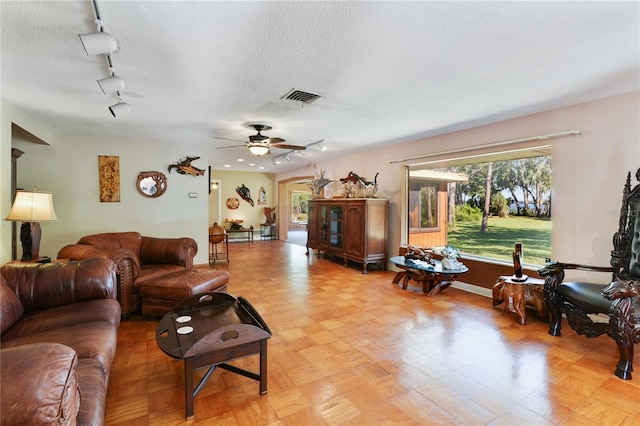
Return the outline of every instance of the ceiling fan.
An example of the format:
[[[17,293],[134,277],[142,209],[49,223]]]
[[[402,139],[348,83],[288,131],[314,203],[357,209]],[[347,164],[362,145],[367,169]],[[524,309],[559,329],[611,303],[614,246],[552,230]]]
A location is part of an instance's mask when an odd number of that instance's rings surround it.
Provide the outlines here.
[[[249,136],[249,140],[245,142],[233,139],[218,137],[215,139],[231,140],[233,141],[244,142],[244,145],[236,145],[220,147],[216,149],[224,149],[245,146],[256,156],[262,156],[270,153],[270,148],[276,148],[292,150],[305,150],[307,146],[301,146],[284,144],[285,140],[281,138],[275,137],[273,138],[262,134],[261,131],[268,131],[272,129],[272,126],[264,123],[259,123],[251,122],[244,125],[247,128],[251,128],[257,131],[257,134]]]

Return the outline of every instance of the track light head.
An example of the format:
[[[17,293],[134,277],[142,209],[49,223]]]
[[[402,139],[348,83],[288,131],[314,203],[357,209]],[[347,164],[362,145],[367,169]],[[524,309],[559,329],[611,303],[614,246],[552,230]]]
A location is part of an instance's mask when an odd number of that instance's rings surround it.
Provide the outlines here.
[[[113,53],[117,48],[117,42],[111,34],[104,32],[95,32],[97,33],[80,34],[79,36],[87,54],[87,55],[108,54]]]
[[[118,76],[114,76],[102,79],[97,81],[100,87],[105,95],[121,91],[125,88],[125,80]]]
[[[121,101],[116,104],[109,107],[109,110],[114,117],[117,117],[127,113],[131,110],[130,106],[126,103]]]
[[[290,153],[286,153],[288,154],[285,154],[284,158],[288,161],[292,160],[291,159]]]

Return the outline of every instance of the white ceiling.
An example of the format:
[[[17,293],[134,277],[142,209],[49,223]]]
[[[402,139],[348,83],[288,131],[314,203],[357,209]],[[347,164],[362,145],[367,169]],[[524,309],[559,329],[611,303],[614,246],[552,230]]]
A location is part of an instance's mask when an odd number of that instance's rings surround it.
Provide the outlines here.
[[[214,169],[230,163],[233,170],[279,171],[380,145],[407,141],[636,90],[640,87],[640,2],[419,2],[155,1],[97,1],[105,31],[114,35],[120,47],[112,56],[115,72],[127,82],[122,98],[131,106],[131,112],[115,119],[107,109],[117,98],[103,94],[95,80],[109,76],[105,56],[87,56],[77,35],[97,30],[91,1],[4,1],[0,1],[1,51],[1,95],[57,131],[202,144],[212,158]],[[284,138],[289,144],[304,145],[324,138],[329,150],[310,149],[307,156],[292,155],[292,160],[274,167],[270,159],[252,157],[244,147],[219,150],[214,148],[236,144],[216,137],[244,140],[253,132],[242,126],[247,121],[269,122],[274,128],[266,135]],[[320,99],[310,105],[279,99],[293,88],[321,95]],[[272,155],[286,153],[276,148]]]

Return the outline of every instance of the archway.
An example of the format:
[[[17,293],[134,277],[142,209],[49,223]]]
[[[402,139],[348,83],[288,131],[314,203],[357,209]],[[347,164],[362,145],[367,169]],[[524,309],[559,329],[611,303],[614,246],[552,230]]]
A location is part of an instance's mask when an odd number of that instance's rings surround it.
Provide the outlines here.
[[[291,187],[294,185],[305,185],[310,186],[314,176],[299,176],[286,179],[278,182],[278,209],[277,213],[278,233],[278,239],[284,241],[289,241],[289,233],[291,221],[292,202],[291,201]]]

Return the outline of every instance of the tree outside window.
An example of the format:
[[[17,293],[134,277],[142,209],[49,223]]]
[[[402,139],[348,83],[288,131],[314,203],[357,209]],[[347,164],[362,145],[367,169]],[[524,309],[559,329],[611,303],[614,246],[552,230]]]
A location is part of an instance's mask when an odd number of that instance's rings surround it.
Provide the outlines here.
[[[307,223],[307,215],[308,201],[312,199],[312,194],[303,192],[298,192],[294,191],[292,194],[292,222],[297,223]]]

